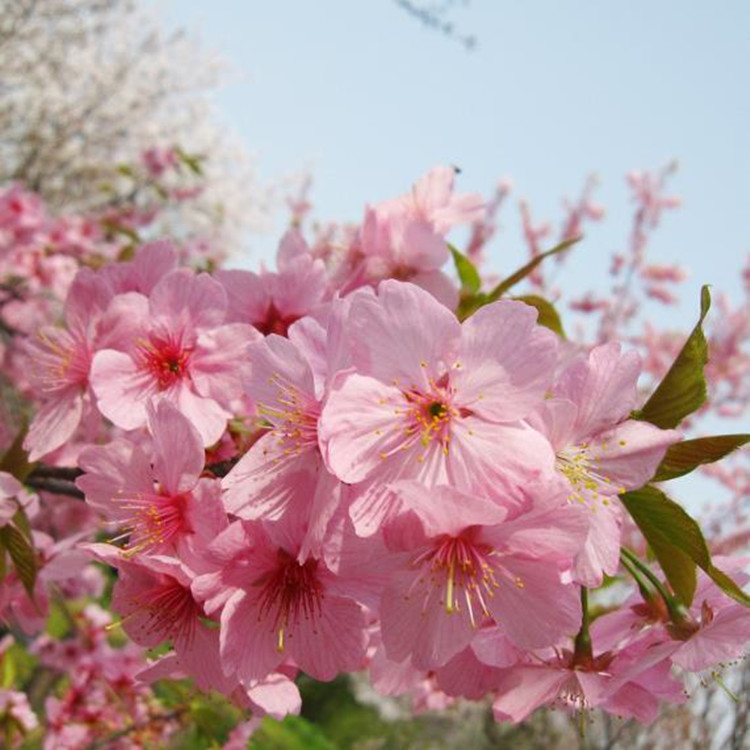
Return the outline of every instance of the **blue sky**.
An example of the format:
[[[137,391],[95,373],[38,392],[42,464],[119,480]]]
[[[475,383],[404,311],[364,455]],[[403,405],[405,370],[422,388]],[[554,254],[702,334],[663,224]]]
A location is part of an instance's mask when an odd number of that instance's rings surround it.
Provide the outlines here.
[[[651,250],[653,261],[680,261],[692,271],[683,293],[689,310],[694,310],[700,284],[710,281],[716,289],[739,293],[737,270],[750,246],[748,221],[750,197],[750,86],[750,4],[739,0],[716,3],[634,0],[624,4],[597,0],[476,0],[449,13],[461,31],[478,36],[478,48],[468,54],[462,45],[424,27],[389,0],[264,1],[252,0],[165,0],[160,4],[167,22],[194,30],[207,48],[219,51],[233,66],[233,81],[216,96],[218,109],[257,154],[262,176],[271,181],[309,166],[315,177],[313,197],[318,217],[357,221],[365,204],[401,193],[431,165],[447,163],[461,166],[460,188],[489,194],[500,176],[512,177],[516,196],[506,215],[506,229],[493,248],[493,267],[510,270],[523,258],[515,208],[518,197],[529,198],[536,217],[559,221],[561,196],[576,194],[588,172],[596,172],[601,181],[598,197],[608,210],[607,221],[590,229],[561,283],[580,289],[603,280],[609,252],[625,245],[631,212],[623,176],[630,169],[658,167],[675,158],[681,163],[673,188],[684,200],[684,208],[665,217]],[[255,243],[257,257],[271,257],[277,238],[271,236]]]
[[[313,200],[318,218],[358,221],[364,205],[405,192],[417,177],[436,163],[461,166],[460,189],[490,194],[499,177],[510,176],[515,184],[514,198],[505,215],[504,230],[492,246],[492,268],[513,271],[524,258],[517,217],[517,198],[529,198],[536,218],[560,222],[560,197],[577,194],[587,174],[596,172],[601,182],[598,198],[608,211],[604,223],[592,226],[558,281],[570,291],[607,284],[606,270],[611,250],[624,249],[632,211],[623,175],[631,169],[657,168],[676,158],[681,165],[672,189],[684,199],[684,208],[666,215],[649,251],[652,262],[679,262],[691,270],[679,310],[659,314],[685,328],[696,318],[699,285],[706,283],[739,299],[738,271],[750,247],[748,219],[750,204],[750,85],[750,3],[734,0],[719,3],[639,0],[620,3],[597,0],[476,0],[449,13],[462,32],[477,35],[479,45],[473,52],[418,23],[390,0],[264,0],[162,0],[158,4],[167,23],[194,31],[207,49],[216,49],[233,67],[232,81],[215,98],[220,112],[256,154],[263,179],[274,181],[308,167],[315,177]],[[273,258],[278,235],[254,240],[251,264]]]

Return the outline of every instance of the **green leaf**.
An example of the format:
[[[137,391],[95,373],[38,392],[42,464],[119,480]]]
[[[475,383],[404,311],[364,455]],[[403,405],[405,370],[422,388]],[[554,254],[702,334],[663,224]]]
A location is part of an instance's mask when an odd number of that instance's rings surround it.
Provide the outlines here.
[[[706,572],[719,587],[728,595],[737,601],[745,605],[750,607],[750,597],[725,573],[712,564]]]
[[[0,543],[8,552],[14,564],[16,572],[30,598],[32,598],[37,571],[36,553],[34,547],[21,531],[9,523],[0,529]]]
[[[691,605],[695,587],[693,581],[696,565],[705,571],[725,593],[746,606],[750,606],[750,597],[745,593],[724,573],[713,565],[707,543],[697,522],[680,506],[655,487],[647,485],[641,489],[625,493],[620,496],[626,508],[648,542],[674,591],[687,605]]]
[[[704,374],[704,368],[708,360],[708,349],[702,325],[711,303],[709,288],[705,285],[701,291],[701,313],[697,323],[668,372],[642,409],[633,414],[634,418],[649,422],[663,429],[676,427],[684,418],[698,409],[706,401],[706,382]]]
[[[28,453],[24,450],[23,445],[27,432],[26,425],[23,425],[16,436],[14,441],[5,453],[0,460],[0,470],[9,473],[23,483],[31,471],[34,465],[28,462]]]
[[[116,166],[116,171],[120,174],[127,177],[131,177],[131,178],[135,176],[135,172],[132,166],[123,163]]]
[[[489,302],[494,301],[498,299],[511,288],[521,281],[527,276],[541,263],[547,258],[551,256],[562,252],[568,249],[581,240],[581,236],[564,241],[550,250],[542,253],[534,258],[514,273],[498,284],[487,296]]]
[[[330,742],[316,726],[307,720],[299,716],[289,715],[282,721],[273,720],[267,717],[257,732],[252,737],[248,746],[252,750],[337,750],[337,746]]]
[[[187,166],[189,170],[198,176],[203,176],[203,169],[201,165],[202,157],[189,154],[178,147],[175,150],[177,155],[181,162]]]
[[[25,535],[29,542],[33,544],[32,532],[29,521],[24,509],[20,505],[12,520],[14,525]]]
[[[697,566],[689,556],[677,547],[658,541],[654,541],[650,548],[660,565],[675,594],[686,604],[692,603],[697,586]]]
[[[140,243],[140,237],[136,231],[129,227],[112,220],[104,220],[102,223],[103,228],[112,235],[122,235],[126,237],[136,244],[136,245]],[[119,256],[117,260],[121,260]]]
[[[735,434],[706,437],[688,440],[670,446],[656,472],[653,481],[665,481],[679,477],[691,472],[699,466],[717,461],[750,441],[750,434]]]
[[[523,295],[525,296],[515,297],[514,299],[525,303],[537,309],[538,313],[538,324],[547,327],[564,339],[565,335],[561,319],[557,311],[551,303],[540,296],[534,295]]]
[[[242,717],[240,711],[226,700],[217,696],[210,696],[200,695],[190,702],[190,717],[199,730],[206,736],[225,744],[231,731]]]
[[[461,283],[461,289],[464,294],[474,295],[478,292],[481,286],[481,278],[476,268],[467,256],[458,251],[454,246],[449,244],[448,246],[451,252],[459,279]]]

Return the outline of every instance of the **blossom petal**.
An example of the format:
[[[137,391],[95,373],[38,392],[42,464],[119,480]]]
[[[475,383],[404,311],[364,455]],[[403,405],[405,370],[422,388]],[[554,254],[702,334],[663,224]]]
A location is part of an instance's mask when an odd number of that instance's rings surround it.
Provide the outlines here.
[[[461,406],[470,409],[485,419],[493,421],[510,421],[523,418],[540,403],[552,379],[556,360],[557,344],[554,333],[536,324],[537,313],[533,308],[520,302],[501,300],[481,308],[462,325],[460,367],[452,378],[460,394]]]

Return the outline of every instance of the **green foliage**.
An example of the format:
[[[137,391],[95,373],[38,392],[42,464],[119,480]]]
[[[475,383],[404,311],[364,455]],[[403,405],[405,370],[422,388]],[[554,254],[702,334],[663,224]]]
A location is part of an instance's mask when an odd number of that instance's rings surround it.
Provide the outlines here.
[[[23,445],[26,436],[27,430],[24,424],[16,436],[15,440],[7,450],[0,460],[0,470],[10,474],[23,483],[33,468],[33,464],[28,462],[28,453],[24,450]]]
[[[181,163],[185,165],[191,172],[197,176],[203,176],[203,168],[200,162],[204,161],[204,157],[197,155],[188,153],[178,147],[174,150]]]
[[[705,285],[701,291],[701,310],[699,320],[666,375],[642,409],[633,414],[634,418],[649,422],[663,429],[674,428],[687,416],[697,410],[706,401],[707,389],[704,368],[708,360],[708,349],[702,325],[711,303],[709,288]]]
[[[451,252],[454,261],[461,286],[461,290],[462,294],[474,295],[480,290],[481,284],[481,279],[479,273],[476,268],[468,258],[453,246],[449,244],[448,246]]]
[[[724,592],[742,604],[750,606],[750,598],[724,573],[713,565],[707,543],[696,521],[680,506],[655,487],[646,486],[638,490],[625,493],[620,496],[626,508],[642,532],[674,591],[686,605],[691,604],[695,590],[696,565],[705,571]]]
[[[495,301],[530,274],[547,258],[567,250],[580,241],[582,237],[578,237],[564,241],[552,249],[540,254],[498,284],[488,295],[488,301]]]
[[[29,597],[33,597],[33,592],[38,568],[35,548],[27,537],[15,526],[9,523],[0,529],[0,545],[9,555],[13,563],[19,579],[22,583]]]
[[[0,655],[0,686],[7,689],[12,688],[19,689],[27,683],[38,663],[37,658],[30,653],[25,645],[15,642]]]
[[[567,250],[580,241],[580,237],[564,241],[557,246],[537,256],[498,284],[488,294],[480,291],[481,281],[479,273],[469,259],[449,244],[461,285],[461,294],[457,315],[460,320],[464,320],[485,305],[498,300],[512,288],[526,277],[547,258]],[[518,298],[539,309],[539,322],[563,336],[562,325],[559,316],[550,303],[535,295]]]
[[[683,441],[673,445],[669,448],[652,481],[665,481],[686,475],[701,465],[716,462],[738,448],[750,442],[750,434],[735,434],[706,437]]]
[[[204,750],[208,748],[220,748],[227,741],[232,730],[244,717],[244,713],[224,697],[216,694],[207,695],[197,692],[189,681],[169,681],[160,681],[155,686],[155,691],[164,706],[173,708],[174,712],[166,711],[167,716],[179,715],[184,728],[176,733],[170,740],[168,746],[172,750]]]
[[[338,750],[337,746],[330,742],[322,732],[312,723],[302,717],[289,715],[282,722],[266,718],[259,729],[253,736],[248,745],[249,750]]]

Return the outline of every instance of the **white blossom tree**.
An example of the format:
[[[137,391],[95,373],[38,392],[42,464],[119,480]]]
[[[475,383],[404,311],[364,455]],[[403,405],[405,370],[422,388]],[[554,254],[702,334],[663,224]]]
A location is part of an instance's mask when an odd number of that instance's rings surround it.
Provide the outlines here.
[[[213,110],[211,96],[219,84],[223,67],[216,56],[207,54],[184,32],[165,33],[157,19],[130,0],[0,0],[0,183],[17,181],[40,193],[51,207],[86,212],[128,199],[134,185],[122,165],[137,163],[146,149],[176,147],[200,158],[202,192],[184,212],[179,206],[164,214],[170,225],[163,230],[197,235],[208,232],[229,251],[246,231],[259,228],[268,211],[269,195],[257,182],[247,150]]]

